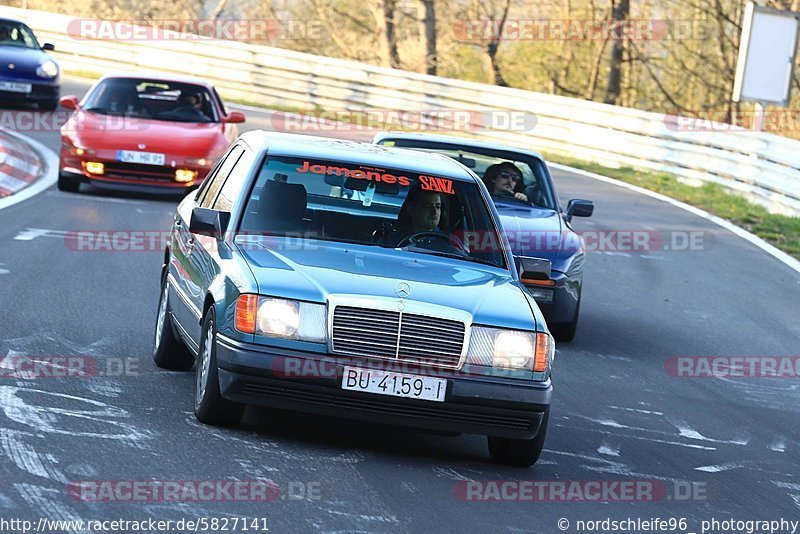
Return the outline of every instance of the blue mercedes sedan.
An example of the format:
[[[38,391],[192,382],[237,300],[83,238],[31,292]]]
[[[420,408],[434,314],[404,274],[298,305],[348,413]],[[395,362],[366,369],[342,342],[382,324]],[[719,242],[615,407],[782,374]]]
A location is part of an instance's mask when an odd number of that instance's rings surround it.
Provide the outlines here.
[[[444,156],[326,138],[252,131],[235,141],[201,186],[178,205],[164,257],[154,343],[154,360],[160,367],[181,371],[195,367],[194,406],[197,419],[213,426],[238,424],[248,404],[447,432],[487,435],[490,455],[498,463],[530,467],[538,460],[544,443],[552,391],[551,370],[556,347],[536,302],[520,279],[549,279],[550,261],[514,255],[499,229],[497,212],[482,181],[466,167]],[[462,236],[478,230],[496,241],[496,247],[473,247]]]
[[[582,236],[572,228],[573,217],[587,217],[592,215],[595,206],[591,201],[580,199],[570,200],[565,210],[560,203],[549,170],[543,157],[535,151],[461,137],[412,133],[384,132],[376,135],[374,142],[381,145],[409,148],[446,155],[467,166],[483,179],[498,211],[503,229],[515,254],[538,257],[550,260],[552,268],[551,276],[545,280],[523,279],[525,285],[539,305],[556,340],[567,342],[574,340],[579,319],[585,259],[585,244]],[[470,234],[467,239],[479,247],[494,246],[483,234]]]
[[[60,69],[54,58],[47,53],[55,48],[50,42],[40,45],[31,29],[25,23],[12,19],[0,18],[0,104],[34,103],[39,105],[40,109],[53,110],[58,107],[60,94]]]

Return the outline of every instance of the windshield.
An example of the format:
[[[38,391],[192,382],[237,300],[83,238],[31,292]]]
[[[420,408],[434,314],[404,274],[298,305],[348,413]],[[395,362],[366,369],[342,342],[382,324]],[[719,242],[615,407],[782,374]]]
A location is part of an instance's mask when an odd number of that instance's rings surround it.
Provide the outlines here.
[[[14,46],[23,48],[40,49],[39,45],[31,30],[23,24],[17,22],[5,20],[0,20],[0,46]]]
[[[386,146],[395,146],[444,154],[458,161],[469,168],[481,177],[494,200],[511,203],[521,202],[538,207],[557,210],[557,204],[552,186],[543,161],[537,158],[509,150],[499,150],[457,146],[453,143],[436,142],[410,139],[384,139],[379,143]]]
[[[400,170],[329,161],[270,156],[264,163],[249,198],[240,228],[241,234],[280,235],[402,249],[422,254],[430,254],[506,268],[501,242],[489,210],[476,183]],[[494,246],[475,246],[477,235],[483,242],[491,241]]]
[[[210,92],[204,87],[192,84],[167,81],[130,78],[109,78],[100,82],[83,103],[83,109],[90,112],[108,115],[118,115],[164,121],[188,123],[199,123],[218,122],[216,110]]]

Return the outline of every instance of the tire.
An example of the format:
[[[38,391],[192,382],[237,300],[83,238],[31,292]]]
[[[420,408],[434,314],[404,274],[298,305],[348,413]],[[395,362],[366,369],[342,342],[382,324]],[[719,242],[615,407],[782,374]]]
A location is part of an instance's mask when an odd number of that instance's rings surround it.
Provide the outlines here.
[[[188,371],[194,363],[195,359],[188,349],[175,333],[169,311],[169,282],[164,276],[161,286],[161,293],[155,327],[154,346],[154,361],[158,367],[178,371]]]
[[[245,405],[222,398],[220,393],[218,368],[216,358],[216,324],[213,306],[207,312],[204,320],[199,353],[196,368],[195,391],[195,416],[202,423],[215,426],[232,426],[238,424],[243,416]]]
[[[569,342],[573,341],[575,336],[579,317],[580,305],[580,301],[579,299],[575,313],[571,322],[563,323],[555,323],[549,326],[550,333],[551,333],[556,341],[565,342]]]
[[[39,105],[40,110],[47,111],[52,111],[56,110],[59,106],[59,100],[57,99],[55,100],[40,102]]]
[[[549,417],[549,407],[543,418],[537,436],[531,439],[523,439],[503,438],[488,436],[488,446],[491,458],[496,463],[506,465],[521,467],[529,467],[535,464],[538,460],[543,449]]]
[[[57,186],[60,191],[71,192],[78,192],[80,188],[81,181],[77,178],[60,173],[59,174],[58,179]]]

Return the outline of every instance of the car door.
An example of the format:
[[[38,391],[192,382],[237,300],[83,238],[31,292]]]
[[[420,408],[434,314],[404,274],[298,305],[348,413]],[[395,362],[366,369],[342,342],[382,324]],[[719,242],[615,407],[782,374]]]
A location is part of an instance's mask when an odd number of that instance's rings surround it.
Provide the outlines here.
[[[240,145],[234,145],[229,150],[194,198],[189,197],[179,205],[174,222],[174,241],[169,268],[170,279],[170,302],[173,315],[183,336],[195,350],[199,347],[200,325],[203,301],[207,287],[202,286],[203,276],[197,271],[203,267],[202,255],[195,255],[199,239],[206,238],[192,234],[189,230],[192,212],[195,207],[211,207],[235,163],[239,160],[244,150]]]

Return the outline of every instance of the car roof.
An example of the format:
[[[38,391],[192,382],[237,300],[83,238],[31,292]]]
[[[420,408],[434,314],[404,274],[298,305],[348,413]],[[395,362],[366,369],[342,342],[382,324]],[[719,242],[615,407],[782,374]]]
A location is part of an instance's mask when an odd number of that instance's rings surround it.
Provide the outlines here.
[[[387,139],[398,139],[433,142],[458,146],[494,150],[515,152],[536,158],[542,161],[546,158],[536,151],[511,145],[502,144],[484,140],[457,136],[434,134],[427,134],[389,131],[377,133],[373,141],[375,143]]]
[[[14,23],[21,24],[28,27],[27,23],[21,20],[12,18],[4,17],[0,17],[0,22],[9,22]]]
[[[474,182],[478,180],[471,171],[453,159],[440,154],[423,152],[410,149],[382,146],[368,143],[325,137],[257,130],[244,133],[240,138],[256,151],[267,150],[270,154],[277,155],[315,158],[333,161],[375,166],[426,174],[438,175],[461,180]]]
[[[203,86],[209,89],[213,88],[212,84],[200,78],[191,76],[166,74],[145,72],[132,72],[125,71],[121,72],[114,72],[103,75],[100,80],[104,80],[110,78],[130,78],[169,82],[195,84]]]

